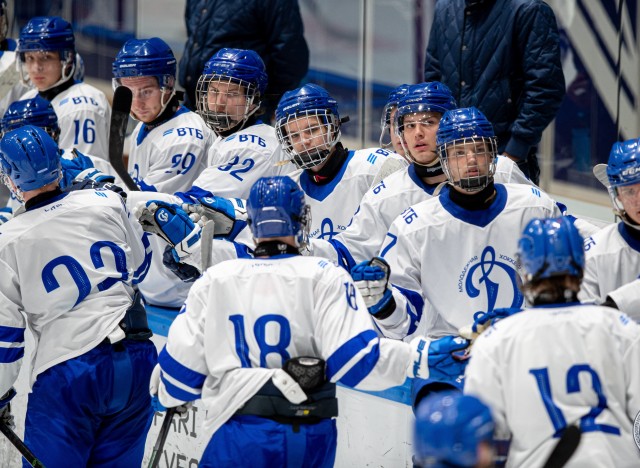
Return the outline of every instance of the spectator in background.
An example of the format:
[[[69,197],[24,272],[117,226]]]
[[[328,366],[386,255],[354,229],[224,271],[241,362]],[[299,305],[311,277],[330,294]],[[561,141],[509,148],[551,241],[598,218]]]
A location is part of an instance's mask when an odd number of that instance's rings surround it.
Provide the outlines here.
[[[238,48],[255,50],[265,62],[269,82],[265,96],[266,111],[268,116],[272,115],[284,91],[295,89],[308,71],[309,51],[303,35],[303,25],[297,0],[186,0],[185,19],[188,37],[179,66],[179,82],[186,90],[185,105],[195,111],[195,96],[196,84],[206,62],[215,52],[222,48]]]
[[[553,10],[541,0],[441,0],[437,2],[425,62],[425,81],[440,81],[449,86],[460,107],[474,106],[479,108],[493,124],[498,140],[498,152],[513,159],[532,181],[538,185],[540,171],[537,159],[537,147],[544,129],[554,118],[565,94],[565,84],[561,64],[558,30]]]

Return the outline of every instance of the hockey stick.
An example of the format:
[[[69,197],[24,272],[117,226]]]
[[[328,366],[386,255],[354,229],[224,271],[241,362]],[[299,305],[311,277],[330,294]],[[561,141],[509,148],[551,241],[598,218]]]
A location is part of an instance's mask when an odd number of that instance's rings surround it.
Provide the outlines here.
[[[607,164],[600,163],[593,167],[593,173],[597,180],[601,183],[609,190],[609,180],[606,172],[607,168]]]
[[[576,425],[569,425],[565,430],[543,467],[544,468],[562,468],[567,463],[578,448],[581,438],[582,433]]]
[[[212,252],[212,241],[214,234],[215,228],[215,224],[213,220],[208,220],[205,224],[202,229],[201,234],[201,273],[204,274],[207,269],[211,266]]]
[[[153,449],[151,455],[149,462],[148,468],[155,468],[158,466],[161,456],[163,452],[163,448],[171,425],[172,418],[176,412],[176,408],[172,407],[167,409],[159,434]]]
[[[108,151],[109,161],[111,165],[120,178],[130,191],[138,191],[139,188],[130,176],[123,162],[123,154],[125,134],[132,102],[132,93],[126,86],[118,86],[114,93],[112,111],[109,132],[109,146]]]
[[[24,443],[15,433],[15,432],[2,421],[0,421],[0,430],[21,454],[26,461],[34,468],[44,468],[44,464],[34,455]]]

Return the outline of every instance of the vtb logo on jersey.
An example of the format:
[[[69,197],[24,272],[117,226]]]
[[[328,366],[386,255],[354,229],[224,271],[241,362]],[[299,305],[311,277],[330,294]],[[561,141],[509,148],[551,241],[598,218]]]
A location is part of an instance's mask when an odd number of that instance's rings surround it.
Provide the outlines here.
[[[486,246],[481,255],[472,257],[467,263],[459,276],[458,285],[459,292],[465,293],[472,299],[477,299],[479,309],[475,312],[491,312],[497,307],[519,307],[523,304],[524,298],[518,287],[517,261],[506,255],[496,253],[492,246]]]

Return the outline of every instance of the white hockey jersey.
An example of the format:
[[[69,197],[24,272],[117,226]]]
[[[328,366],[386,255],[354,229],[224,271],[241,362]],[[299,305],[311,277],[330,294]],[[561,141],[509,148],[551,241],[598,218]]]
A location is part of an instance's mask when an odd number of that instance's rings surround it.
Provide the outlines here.
[[[20,99],[22,95],[29,91],[30,87],[23,83],[18,69],[16,66],[17,55],[15,51],[18,44],[14,39],[8,38],[6,39],[8,47],[6,51],[0,51],[0,118],[2,118],[11,103]]]
[[[306,203],[311,207],[311,217],[310,238],[316,238],[330,240],[339,233],[345,230],[359,205],[364,194],[368,191],[378,172],[388,157],[399,158],[397,154],[378,148],[369,148],[360,150],[350,151],[341,169],[331,182],[323,185],[318,185],[313,182],[307,172],[303,170],[298,170],[288,175],[297,182],[305,193]]]
[[[415,166],[411,165],[406,169],[395,172],[367,191],[363,197],[356,212],[347,228],[335,236],[333,243],[347,259],[349,266],[370,259],[378,254],[391,224],[405,209],[432,197],[440,190],[434,185],[428,185],[416,174]],[[534,185],[522,172],[512,160],[499,155],[496,160],[496,172],[494,177],[495,183],[518,183]],[[336,248],[321,239],[312,239],[311,248],[313,254],[329,258],[333,261],[338,261]]]
[[[108,138],[111,113],[111,107],[104,93],[96,88],[84,83],[76,83],[56,96],[51,102],[58,118],[58,124],[60,128],[60,135],[58,141],[58,145],[63,148],[77,148],[82,154],[90,154],[108,160]],[[22,100],[34,98],[38,93],[38,89],[33,89],[24,94],[20,99]]]
[[[609,225],[585,240],[585,261],[584,276],[578,297],[583,302],[603,303],[608,293],[640,277],[640,240],[634,238],[630,233],[631,228],[622,222],[615,224]]]
[[[519,267],[515,258],[519,236],[531,218],[544,218],[560,216],[559,210],[552,199],[535,187],[518,184],[496,184],[496,198],[488,210],[468,211],[451,201],[448,187],[443,189],[439,197],[427,200],[405,210],[393,223],[381,250],[381,255],[388,261],[391,271],[390,281],[393,285],[396,308],[390,317],[376,322],[386,336],[401,339],[416,332],[437,337],[456,334],[458,329],[473,322],[475,313],[489,311],[501,307],[521,307],[524,298],[518,288]]]
[[[163,374],[159,391],[160,402],[170,405],[201,398],[207,411],[204,427],[207,434],[212,434],[270,379],[287,359],[302,356],[318,356],[327,362],[327,379],[360,389],[382,389],[401,384],[405,381],[407,368],[412,359],[409,344],[398,341],[378,338],[363,300],[348,274],[323,258],[283,255],[266,259],[231,260],[210,268],[193,286],[183,309],[171,326],[165,348],[160,352],[159,361]]]
[[[36,345],[31,370],[31,383],[46,369],[89,351],[115,330],[132,302],[133,290],[131,285],[144,277],[149,265],[148,241],[140,226],[128,213],[120,196],[108,190],[81,190],[61,194],[18,215],[0,227],[0,393],[4,394],[16,380],[24,351],[24,337],[25,319],[33,333]]]
[[[199,115],[180,105],[176,113],[168,120],[151,129],[144,122],[139,122],[132,134],[130,141],[128,168],[129,173],[138,186],[144,191],[150,191],[172,193],[185,190],[191,186],[206,166],[207,153],[212,142],[213,136],[210,130]]]
[[[203,192],[208,192],[221,197],[247,199],[252,186],[259,178],[272,176],[285,175],[292,171],[295,167],[290,163],[283,164],[284,154],[278,141],[273,127],[260,123],[241,130],[225,138],[217,137],[208,154],[208,163],[206,168],[193,184],[193,188],[185,195],[192,195],[193,199],[205,196]]]
[[[496,425],[498,439],[512,438],[506,466],[523,468],[543,466],[558,441],[558,432],[568,425],[578,423],[582,431],[582,438],[576,452],[565,467],[640,467],[640,452],[633,439],[634,421],[640,409],[640,327],[624,314],[614,309],[590,305],[557,305],[531,308],[500,321],[483,333],[475,342],[466,372],[464,393],[476,396],[490,406]]]

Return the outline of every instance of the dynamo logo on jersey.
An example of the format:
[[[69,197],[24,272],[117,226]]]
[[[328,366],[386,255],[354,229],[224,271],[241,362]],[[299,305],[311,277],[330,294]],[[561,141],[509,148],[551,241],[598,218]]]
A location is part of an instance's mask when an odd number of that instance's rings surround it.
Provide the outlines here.
[[[500,254],[497,259],[495,249],[491,246],[486,246],[481,255],[472,257],[467,263],[459,276],[458,285],[459,292],[463,292],[473,299],[477,298],[486,304],[486,310],[479,309],[475,312],[492,312],[496,306],[518,308],[524,303],[524,297],[518,287],[517,263],[513,258]]]
[[[634,440],[639,450],[640,448],[640,412],[638,412],[635,418],[633,428],[633,434]]]

